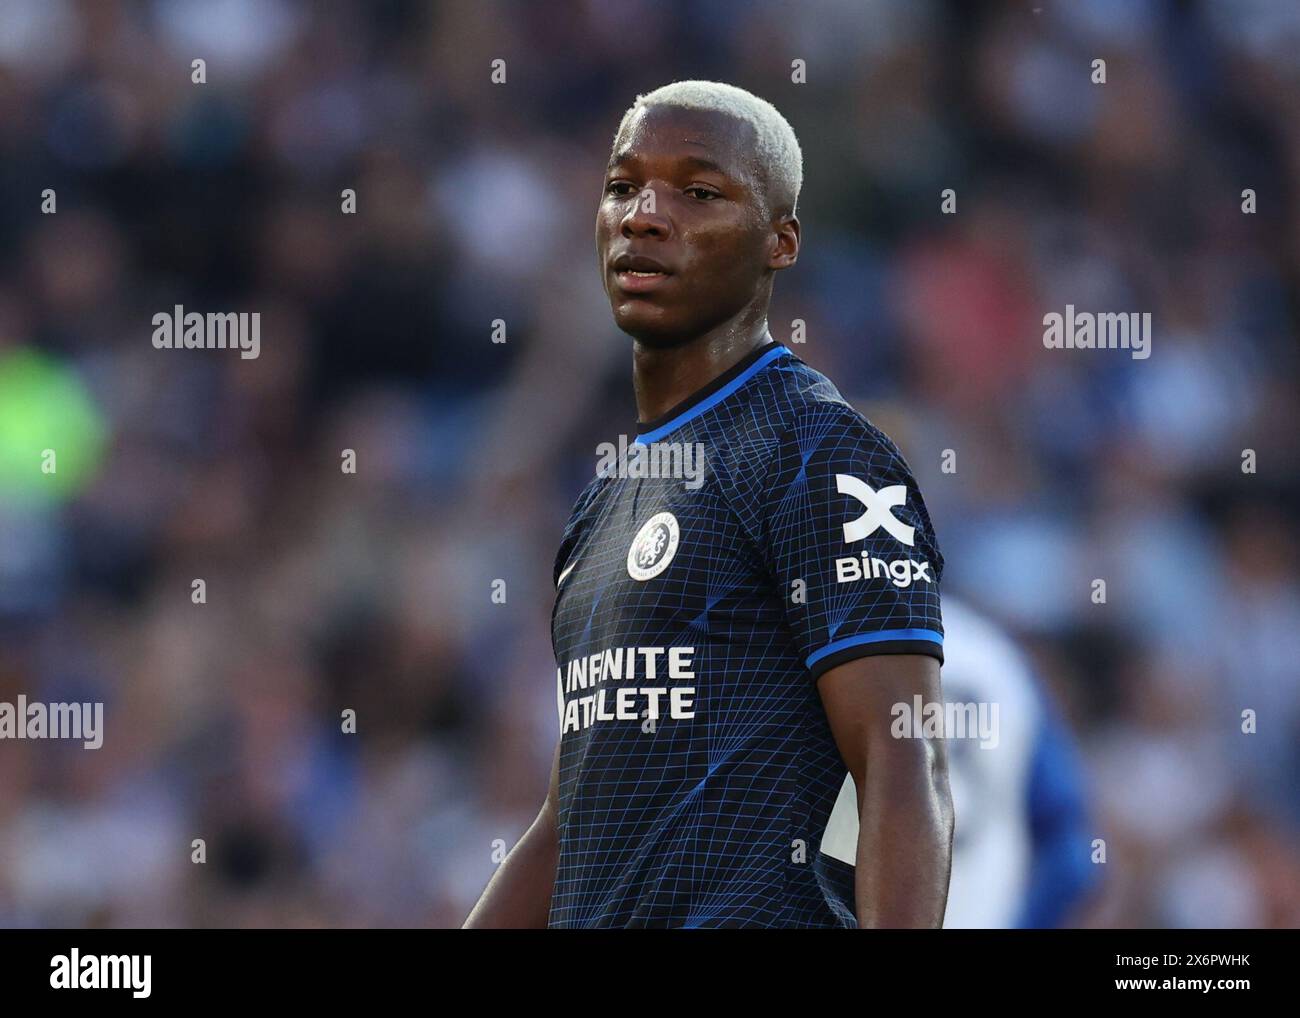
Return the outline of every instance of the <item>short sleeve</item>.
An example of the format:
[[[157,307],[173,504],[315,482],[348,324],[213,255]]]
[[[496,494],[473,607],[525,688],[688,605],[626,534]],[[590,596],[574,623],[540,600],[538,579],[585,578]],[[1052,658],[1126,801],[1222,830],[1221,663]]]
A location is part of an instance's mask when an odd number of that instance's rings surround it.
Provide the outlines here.
[[[787,617],[801,654],[814,681],[831,668],[857,657],[882,654],[925,654],[943,660],[939,585],[943,562],[924,502],[906,461],[891,440],[848,405],[826,401],[802,409],[780,438],[766,478],[762,549],[783,596]]]

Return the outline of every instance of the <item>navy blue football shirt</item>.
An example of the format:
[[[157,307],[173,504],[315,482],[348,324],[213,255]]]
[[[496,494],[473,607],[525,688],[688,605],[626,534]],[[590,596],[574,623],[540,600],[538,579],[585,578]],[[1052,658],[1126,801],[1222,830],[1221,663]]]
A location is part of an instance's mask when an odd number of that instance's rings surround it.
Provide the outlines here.
[[[897,653],[943,655],[939,589],[942,561],[927,511],[909,467],[893,442],[844,401],[831,382],[778,343],[757,350],[657,421],[639,426],[636,442],[586,487],[573,509],[556,560],[552,638],[557,660],[557,707],[561,730],[558,817],[559,859],[549,921],[551,927],[854,926],[852,866],[820,850],[827,821],[846,775],[815,682],[827,669],[859,656]]]

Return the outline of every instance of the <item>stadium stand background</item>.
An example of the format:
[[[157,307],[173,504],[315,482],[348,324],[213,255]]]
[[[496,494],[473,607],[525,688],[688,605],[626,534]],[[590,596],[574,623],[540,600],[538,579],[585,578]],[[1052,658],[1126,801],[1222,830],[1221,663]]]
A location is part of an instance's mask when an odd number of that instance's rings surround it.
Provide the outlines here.
[[[965,4],[926,2],[351,3],[3,0],[0,32],[0,698],[105,701],[106,743],[97,752],[50,742],[0,741],[0,923],[7,925],[457,925],[542,799],[556,730],[549,624],[552,558],[571,502],[594,469],[597,444],[633,430],[628,340],[612,327],[593,254],[593,218],[612,132],[636,93],[684,76],[730,80],[775,102],[805,147],[804,255],[777,283],[771,329],[782,340],[801,317],[809,341],[793,347],[901,443],[923,486],[948,563],[944,581],[1017,636],[1081,742],[1107,875],[1102,895],[1072,923],[1096,926],[1300,926],[1300,565],[1297,560],[1300,5],[1267,1]],[[1041,316],[1065,306],[1153,313],[1153,355],[1043,349]],[[152,348],[150,316],[173,308],[262,313],[261,357]],[[48,435],[62,452],[56,480],[34,473],[29,451]],[[939,192],[956,189],[958,214],[941,215]],[[341,189],[356,189],[358,214],[341,214]],[[1241,735],[1241,710],[1257,711],[1258,734]],[[1108,579],[1107,604],[1091,603],[1093,578]],[[207,84],[190,83],[193,58],[207,60]],[[790,83],[794,58],[807,60],[808,84]],[[339,732],[344,708],[357,711],[357,735]],[[1107,84],[1090,83],[1094,58],[1107,59]],[[507,603],[490,602],[492,579],[507,579]],[[340,472],[342,449],[356,449],[358,473]],[[207,604],[190,602],[193,578],[207,581]],[[57,191],[57,214],[40,213],[43,189]],[[1257,191],[1258,213],[1242,214],[1242,189]],[[207,864],[190,863],[194,838],[207,841]],[[508,342],[489,342],[494,319],[507,322]],[[957,473],[940,472],[943,450],[957,451]],[[488,79],[495,58],[506,60],[506,84]],[[1241,472],[1245,448],[1257,451],[1258,473]]]

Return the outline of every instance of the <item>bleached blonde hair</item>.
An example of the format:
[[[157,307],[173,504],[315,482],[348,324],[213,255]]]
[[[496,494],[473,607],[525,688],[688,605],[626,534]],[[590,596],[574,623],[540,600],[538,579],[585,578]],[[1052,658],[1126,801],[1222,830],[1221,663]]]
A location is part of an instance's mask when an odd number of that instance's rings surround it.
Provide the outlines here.
[[[755,160],[767,191],[766,197],[770,211],[794,214],[802,184],[802,151],[794,130],[782,114],[769,102],[743,89],[726,83],[703,80],[685,80],[671,83],[639,95],[623,116],[615,136],[615,145],[639,109],[656,106],[718,111],[745,121],[753,127],[756,138]]]

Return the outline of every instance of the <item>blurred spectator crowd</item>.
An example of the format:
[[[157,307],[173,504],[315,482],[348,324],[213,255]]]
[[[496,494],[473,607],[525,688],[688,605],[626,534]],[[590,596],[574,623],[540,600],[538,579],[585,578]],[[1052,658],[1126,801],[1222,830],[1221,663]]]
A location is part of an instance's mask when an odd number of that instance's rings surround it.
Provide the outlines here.
[[[947,562],[945,581],[1018,637],[1080,737],[1109,880],[1079,925],[1300,926],[1300,399],[1300,6],[1286,0],[969,4],[906,0],[561,3],[1,0],[0,38],[0,700],[103,701],[105,745],[0,740],[0,925],[456,926],[541,803],[557,731],[549,625],[553,557],[572,502],[595,468],[597,444],[634,431],[628,339],[613,328],[594,257],[594,215],[613,129],[637,93],[682,77],[728,80],[769,98],[793,123],[805,150],[802,257],[777,280],[771,331],[785,341],[800,318],[808,341],[793,347],[899,442],[921,482]],[[1042,315],[1065,307],[1153,314],[1152,355],[1043,349]],[[150,317],[173,308],[261,313],[261,355],[154,349]],[[58,474],[40,473],[43,448],[59,450]],[[942,189],[956,191],[956,215],[940,212]],[[806,61],[807,84],[790,82],[793,59]]]

